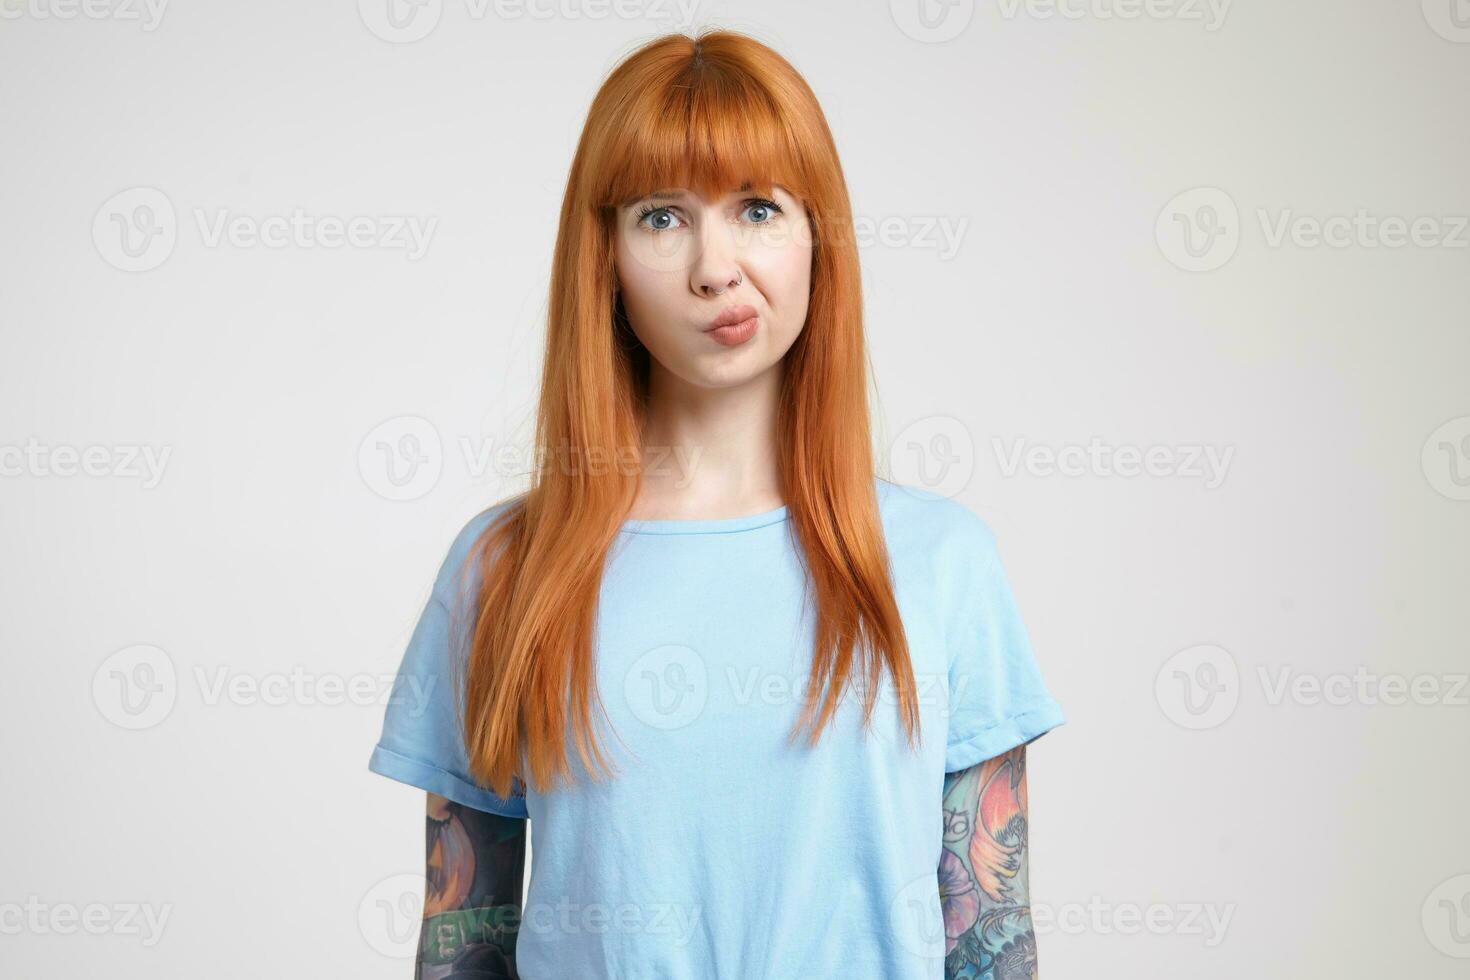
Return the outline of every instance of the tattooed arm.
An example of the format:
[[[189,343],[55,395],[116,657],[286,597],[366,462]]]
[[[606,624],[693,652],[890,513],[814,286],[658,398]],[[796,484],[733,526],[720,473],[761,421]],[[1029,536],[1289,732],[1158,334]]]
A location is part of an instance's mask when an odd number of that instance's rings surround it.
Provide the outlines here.
[[[945,979],[953,980],[1033,980],[1037,970],[1036,942],[1030,914],[1025,743],[1002,755],[945,776],[943,799],[945,829],[939,876],[946,940]]]
[[[430,793],[427,802],[427,844],[425,905],[415,980],[472,977],[476,980],[517,980],[514,953],[521,912],[526,820],[482,812]]]

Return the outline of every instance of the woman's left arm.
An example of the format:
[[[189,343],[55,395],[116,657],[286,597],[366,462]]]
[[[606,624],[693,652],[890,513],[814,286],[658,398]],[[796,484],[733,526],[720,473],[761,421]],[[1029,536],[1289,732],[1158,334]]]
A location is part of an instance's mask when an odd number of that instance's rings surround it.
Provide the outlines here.
[[[945,978],[985,976],[1000,980],[1029,980],[1037,975],[1036,941],[1030,913],[1025,743],[1001,755],[945,776],[943,796],[944,834],[939,872],[940,896],[946,936]]]

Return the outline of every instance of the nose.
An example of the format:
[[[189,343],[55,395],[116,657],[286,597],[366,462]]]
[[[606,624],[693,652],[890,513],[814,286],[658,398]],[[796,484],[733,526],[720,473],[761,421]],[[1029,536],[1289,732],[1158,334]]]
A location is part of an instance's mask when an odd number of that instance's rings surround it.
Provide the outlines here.
[[[720,222],[710,222],[705,224],[705,229],[701,239],[700,252],[691,268],[691,287],[702,296],[719,295],[743,281],[739,260],[739,252],[731,232]]]

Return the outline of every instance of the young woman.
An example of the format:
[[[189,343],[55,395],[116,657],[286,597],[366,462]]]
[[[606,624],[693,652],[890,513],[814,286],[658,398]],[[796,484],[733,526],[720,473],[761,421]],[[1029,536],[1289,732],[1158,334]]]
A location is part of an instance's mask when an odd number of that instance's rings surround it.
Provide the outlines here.
[[[557,238],[536,443],[546,456],[526,494],[497,503],[470,521],[451,546],[407,651],[371,769],[428,791],[428,882],[419,976],[708,980],[1007,978],[1035,976],[1036,948],[1029,913],[1025,745],[1065,720],[1041,678],[986,524],[956,501],[874,477],[858,262],[843,173],[823,114],[806,82],[774,51],[738,33],[663,36],[617,66],[594,99],[569,175]],[[521,893],[528,821],[534,840],[528,896]]]

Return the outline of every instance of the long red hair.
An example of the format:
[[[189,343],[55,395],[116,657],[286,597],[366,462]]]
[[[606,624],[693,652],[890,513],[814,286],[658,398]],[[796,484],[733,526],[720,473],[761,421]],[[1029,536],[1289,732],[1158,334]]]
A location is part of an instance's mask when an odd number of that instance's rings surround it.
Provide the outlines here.
[[[864,728],[869,724],[881,673],[887,667],[910,745],[917,735],[918,709],[907,644],[892,586],[875,491],[859,269],[848,194],[832,136],[815,96],[793,66],[766,45],[738,33],[711,29],[694,36],[669,34],[642,45],[611,72],[592,102],[568,176],[556,241],[535,441],[541,457],[557,462],[537,468],[529,491],[512,501],[477,541],[472,567],[480,574],[478,609],[462,684],[465,744],[474,778],[504,797],[518,778],[541,790],[571,770],[565,740],[569,723],[583,765],[592,777],[608,763],[591,730],[594,687],[593,631],[605,557],[640,490],[640,469],[618,462],[641,459],[649,354],[631,333],[615,293],[614,236],[616,207],[661,188],[684,187],[714,198],[744,184],[766,195],[778,183],[804,203],[813,232],[812,284],[806,325],[786,355],[777,424],[781,484],[817,613],[810,687],[792,739],[806,726],[809,746],[816,743],[852,680],[863,681]]]

